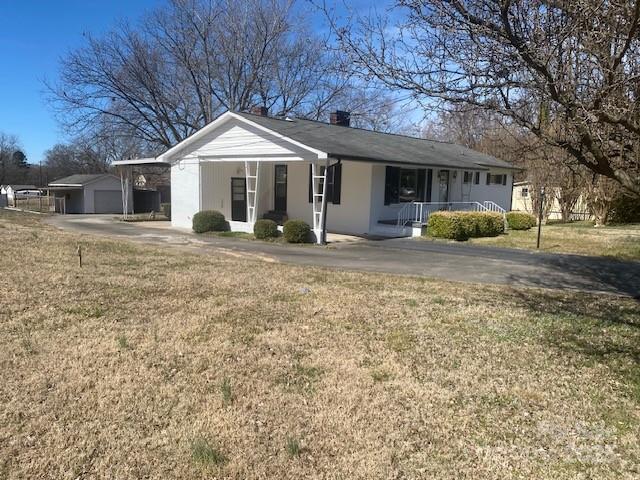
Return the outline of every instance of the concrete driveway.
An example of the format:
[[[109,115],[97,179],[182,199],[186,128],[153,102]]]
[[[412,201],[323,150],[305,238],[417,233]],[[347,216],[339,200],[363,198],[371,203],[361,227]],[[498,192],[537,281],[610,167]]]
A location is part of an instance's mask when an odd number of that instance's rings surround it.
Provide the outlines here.
[[[640,262],[624,262],[601,257],[536,253],[520,250],[474,246],[462,244],[431,242],[415,239],[392,239],[377,241],[346,242],[326,247],[287,245],[237,239],[196,235],[189,231],[171,228],[168,222],[149,222],[125,223],[117,220],[111,215],[61,215],[47,218],[47,222],[62,229],[79,233],[126,239],[141,243],[182,247],[204,253],[217,252],[244,255],[251,258],[288,263],[351,270],[421,276],[467,282],[578,290],[620,294],[640,299]]]

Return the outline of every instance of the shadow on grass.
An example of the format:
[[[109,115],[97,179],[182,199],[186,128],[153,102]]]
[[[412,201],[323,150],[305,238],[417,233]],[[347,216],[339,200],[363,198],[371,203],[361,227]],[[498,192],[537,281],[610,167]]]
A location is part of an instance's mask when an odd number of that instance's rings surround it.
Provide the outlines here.
[[[537,323],[534,328],[539,328],[543,341],[559,349],[579,354],[583,359],[606,365],[613,371],[620,375],[636,401],[640,402],[640,304],[635,300],[576,293],[546,292],[527,290],[510,290],[504,293],[503,298],[514,305],[525,309],[536,316],[531,320]]]
[[[529,275],[525,277],[515,273],[508,277],[513,284],[524,284],[545,288],[578,289],[620,293],[640,301],[640,263],[636,261],[620,261],[602,257],[591,257],[572,255],[551,255],[547,254],[531,258],[540,266],[546,267],[546,271],[538,275]],[[637,307],[640,311],[640,302]]]
[[[572,292],[571,293],[522,289],[511,289],[503,293],[505,300],[513,302],[535,313],[542,314],[583,317],[592,322],[597,321],[599,327],[622,325],[638,330],[640,335],[640,304],[637,300],[612,297],[607,295],[597,296],[588,293]]]

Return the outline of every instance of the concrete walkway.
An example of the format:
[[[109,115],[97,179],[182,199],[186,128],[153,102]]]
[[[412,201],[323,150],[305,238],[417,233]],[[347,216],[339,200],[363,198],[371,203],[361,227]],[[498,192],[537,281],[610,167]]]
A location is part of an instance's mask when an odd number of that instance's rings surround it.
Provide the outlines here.
[[[231,254],[240,253],[249,257],[269,261],[352,270],[421,276],[468,282],[513,285],[612,293],[631,296],[640,300],[640,262],[624,262],[601,257],[591,257],[572,255],[548,254],[519,250],[425,241],[418,239],[395,239],[341,243],[324,247],[305,245],[287,245],[230,238],[196,235],[189,231],[171,228],[168,222],[149,222],[127,223],[116,220],[112,215],[61,215],[47,218],[48,223],[63,229],[80,233],[127,239],[148,244],[180,246],[204,253],[215,251]]]

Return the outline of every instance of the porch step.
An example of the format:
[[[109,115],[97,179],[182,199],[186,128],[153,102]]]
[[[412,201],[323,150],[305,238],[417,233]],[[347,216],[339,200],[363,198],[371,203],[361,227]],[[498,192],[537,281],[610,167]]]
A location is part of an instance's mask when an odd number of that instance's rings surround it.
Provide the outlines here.
[[[394,223],[393,225],[380,222],[372,229],[371,233],[382,236],[391,237],[408,237],[412,235],[412,226],[403,227],[399,227]]]

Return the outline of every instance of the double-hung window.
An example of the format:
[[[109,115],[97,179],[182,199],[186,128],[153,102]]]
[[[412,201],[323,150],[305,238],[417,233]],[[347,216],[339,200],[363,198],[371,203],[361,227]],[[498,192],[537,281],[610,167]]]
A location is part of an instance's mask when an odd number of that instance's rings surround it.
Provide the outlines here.
[[[486,184],[489,185],[506,185],[507,178],[507,174],[493,174],[487,173],[486,176]]]

